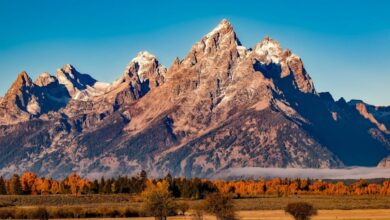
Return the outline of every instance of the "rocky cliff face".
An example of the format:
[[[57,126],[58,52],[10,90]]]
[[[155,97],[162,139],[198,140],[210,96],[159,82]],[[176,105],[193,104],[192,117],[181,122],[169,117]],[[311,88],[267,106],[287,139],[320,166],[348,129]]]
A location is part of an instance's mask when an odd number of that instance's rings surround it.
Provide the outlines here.
[[[389,153],[389,137],[380,120],[374,120],[376,115],[361,107],[353,107],[343,100],[335,101],[329,93],[317,93],[300,57],[285,49],[276,41],[267,36],[251,50],[242,46],[231,24],[224,19],[219,25],[195,44],[184,59],[176,58],[168,69],[161,65],[155,56],[147,52],[140,52],[129,64],[122,75],[115,82],[108,84],[98,82],[88,75],[79,73],[73,66],[67,65],[57,71],[57,76],[43,74],[33,83],[25,73],[21,74],[1,102],[0,120],[0,172],[5,175],[30,170],[43,175],[58,177],[77,172],[85,176],[106,176],[131,174],[143,168],[156,177],[170,172],[176,175],[209,177],[228,168],[237,167],[310,167],[314,168],[341,167],[347,165],[375,165]]]

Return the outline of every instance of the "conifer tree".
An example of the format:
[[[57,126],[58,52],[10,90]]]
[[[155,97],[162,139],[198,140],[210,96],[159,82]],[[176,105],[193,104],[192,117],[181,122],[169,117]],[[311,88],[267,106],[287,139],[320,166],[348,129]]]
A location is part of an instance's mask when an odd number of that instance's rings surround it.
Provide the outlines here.
[[[10,194],[15,195],[21,195],[22,193],[21,185],[20,180],[20,179],[19,175],[15,174],[14,174],[10,181]]]
[[[0,195],[5,195],[7,194],[5,181],[4,180],[2,176],[0,178]]]

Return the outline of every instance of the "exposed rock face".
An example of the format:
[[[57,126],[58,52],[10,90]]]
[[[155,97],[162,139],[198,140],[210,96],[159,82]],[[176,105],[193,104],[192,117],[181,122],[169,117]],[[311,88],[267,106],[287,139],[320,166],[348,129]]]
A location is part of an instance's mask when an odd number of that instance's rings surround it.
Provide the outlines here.
[[[292,84],[303,93],[315,93],[315,89],[312,81],[310,77],[304,68],[303,63],[300,57],[294,54],[289,50],[283,50],[278,42],[274,40],[269,37],[265,37],[261,42],[257,44],[254,51],[257,59],[260,63],[259,67],[265,72],[277,72],[271,74],[276,74],[280,75],[280,78],[284,78],[289,77],[293,79]]]
[[[61,68],[57,70],[56,76],[60,84],[64,85],[68,91],[69,94],[73,99],[78,100],[87,101],[92,97],[104,94],[105,91],[108,86],[108,84],[98,82],[93,78],[90,75],[79,73],[72,65],[68,64]]]
[[[360,100],[351,100],[348,104],[352,106],[365,105],[360,107],[363,108],[365,108],[368,113],[372,115],[373,118],[370,119],[373,121],[374,124],[376,120],[378,122],[377,126],[388,129],[390,126],[390,106],[376,106],[368,104]]]
[[[48,73],[45,72],[38,76],[38,77],[34,83],[35,84],[41,87],[43,87],[48,86],[48,85],[53,83],[58,82],[57,78],[53,76],[52,76]]]
[[[139,99],[147,93],[152,89],[157,87],[164,83],[165,79],[166,68],[159,63],[155,56],[148,52],[144,51],[138,54],[128,65],[125,70],[122,76],[109,86],[108,91],[105,97],[108,100],[115,103],[115,105],[120,106],[124,104],[129,104],[134,101]]]
[[[30,95],[33,89],[33,84],[30,78],[24,70],[18,76],[16,80],[8,91],[5,95],[0,104],[0,122],[3,124],[7,123],[11,123],[15,120],[28,120],[30,117],[27,107],[28,107],[30,100]]]
[[[385,158],[378,163],[377,167],[382,168],[390,168],[390,156],[389,156]]]
[[[121,77],[110,85],[101,83],[67,65],[58,71],[56,77],[43,73],[34,83],[25,75],[20,76],[7,94],[1,102],[4,110],[15,109],[15,113],[2,110],[0,131],[0,171],[3,175],[31,170],[43,175],[60,177],[76,171],[85,176],[106,176],[131,174],[145,168],[152,176],[160,176],[170,172],[175,175],[196,176],[211,176],[225,169],[235,167],[309,167],[316,168],[339,167],[346,165],[375,165],[390,152],[389,135],[380,127],[381,120],[373,121],[377,116],[368,109],[353,107],[343,100],[335,101],[329,93],[317,93],[300,57],[282,48],[278,42],[267,37],[258,43],[253,50],[242,46],[230,22],[223,20],[217,27],[195,44],[183,60],[176,58],[168,70],[158,62],[155,56],[147,52],[141,52],[129,63]],[[11,117],[18,119],[18,123],[8,123]]]
[[[381,123],[379,123],[375,117],[370,113],[368,111],[365,104],[363,103],[357,103],[356,106],[357,111],[365,118],[377,126],[378,128],[379,129],[384,132],[388,132],[388,131],[385,125]]]

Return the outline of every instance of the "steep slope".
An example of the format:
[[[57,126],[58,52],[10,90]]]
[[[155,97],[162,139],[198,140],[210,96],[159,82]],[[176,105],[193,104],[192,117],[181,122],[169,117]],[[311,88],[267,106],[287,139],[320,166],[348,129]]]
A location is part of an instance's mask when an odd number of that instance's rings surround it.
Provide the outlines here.
[[[207,175],[229,167],[250,165],[255,166],[310,167],[331,167],[343,165],[340,161],[330,152],[313,139],[300,127],[304,120],[284,102],[273,99],[273,83],[265,78],[261,72],[256,71],[253,64],[258,56],[242,47],[231,26],[227,21],[222,21],[215,29],[193,46],[188,56],[181,61],[176,60],[167,73],[168,80],[158,89],[152,91],[130,107],[129,111],[132,116],[131,121],[125,129],[130,138],[117,149],[111,149],[112,154],[119,158],[125,156],[133,164],[140,168],[148,167],[156,175],[162,171],[166,172],[170,171],[177,175]],[[289,140],[282,141],[282,137],[290,136],[297,137]],[[273,117],[278,119],[276,124],[268,122]],[[153,139],[153,143],[149,143],[150,137],[162,137]],[[259,115],[270,115],[259,120]],[[253,132],[252,136],[245,132]],[[220,125],[225,122],[225,126]]]
[[[19,118],[23,120],[26,120],[30,118],[29,111],[37,111],[36,106],[34,101],[30,98],[30,94],[31,94],[34,86],[31,79],[24,70],[18,76],[15,82],[14,82],[1,101],[0,106],[0,123],[2,124],[11,123]]]
[[[5,96],[3,100],[24,99],[19,106],[13,102],[18,114],[26,114],[23,122],[15,124],[0,123],[0,173],[5,175],[31,170],[42,175],[61,177],[73,172],[86,176],[106,176],[131,174],[145,168],[153,176],[160,176],[170,172],[175,175],[196,176],[209,176],[232,167],[308,167],[317,168],[340,167],[347,165],[375,165],[389,153],[389,138],[385,130],[381,129],[380,120],[373,121],[377,116],[368,109],[352,107],[343,100],[335,101],[329,93],[318,93],[300,57],[289,50],[284,50],[278,42],[267,36],[252,49],[247,49],[242,45],[228,20],[223,20],[218,26],[192,46],[187,56],[182,60],[176,58],[168,70],[160,64],[155,56],[147,52],[140,52],[129,64],[122,75],[112,84],[101,86],[92,78],[76,71],[70,64],[57,71],[56,78],[44,73],[33,83],[24,76],[14,87],[12,95]],[[26,109],[33,98],[28,91],[38,88],[50,104],[62,97],[68,97],[66,103],[55,110],[45,110],[36,117]],[[4,103],[4,109],[10,108]]]
[[[92,97],[100,95],[104,93],[108,86],[108,84],[99,82],[90,76],[86,74],[79,73],[72,65],[66,64],[65,66],[57,70],[56,78],[57,78],[60,84],[64,85],[67,89],[72,99],[86,101]]]
[[[165,78],[166,68],[160,64],[154,55],[146,51],[138,53],[138,54],[128,65],[125,69],[121,77],[120,77],[107,88],[107,93],[102,97],[105,99],[119,107],[119,106],[129,104],[142,97],[152,89],[157,87],[164,83]]]
[[[382,131],[385,128],[390,128],[390,106],[377,106],[371,105],[366,103],[361,100],[352,100],[347,103],[351,106],[356,106],[356,108],[359,104],[361,107],[366,109],[367,113],[371,114],[373,118],[371,118],[372,121],[380,127],[382,127]]]

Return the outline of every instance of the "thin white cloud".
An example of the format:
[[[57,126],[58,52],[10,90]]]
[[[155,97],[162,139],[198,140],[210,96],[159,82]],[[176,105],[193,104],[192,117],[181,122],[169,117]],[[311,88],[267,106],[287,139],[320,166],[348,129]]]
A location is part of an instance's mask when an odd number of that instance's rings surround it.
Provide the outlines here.
[[[339,169],[328,169],[296,168],[268,168],[250,167],[245,168],[232,168],[222,172],[215,176],[214,178],[233,178],[237,177],[250,178],[274,178],[278,177],[285,178],[302,178],[325,179],[362,179],[385,178],[390,178],[390,169],[383,168],[369,167],[354,167]]]

